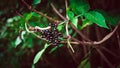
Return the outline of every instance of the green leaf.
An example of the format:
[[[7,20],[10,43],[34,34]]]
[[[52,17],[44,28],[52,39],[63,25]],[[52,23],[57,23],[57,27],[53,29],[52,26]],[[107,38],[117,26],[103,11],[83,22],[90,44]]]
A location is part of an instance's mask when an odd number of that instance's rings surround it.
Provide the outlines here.
[[[78,18],[77,17],[73,17],[75,18],[71,19],[71,22],[76,26],[74,27],[79,28],[77,27],[78,23]]]
[[[61,31],[64,26],[62,25],[60,25],[56,28],[60,31]]]
[[[67,14],[68,18],[75,26],[77,29],[78,21],[78,17],[75,17],[73,12],[71,11],[67,11]]]
[[[13,18],[9,18],[8,20],[7,18],[7,23],[9,23],[13,22]]]
[[[73,30],[71,29],[67,32],[71,35],[73,32]]]
[[[84,68],[90,68],[90,62],[87,62],[84,66]]]
[[[58,46],[55,46],[55,47],[51,49],[49,53],[51,53],[55,51],[56,49],[57,51]]]
[[[107,26],[104,18],[103,15],[96,11],[91,11],[87,13],[86,12],[84,16],[86,17],[84,18],[88,18],[87,19],[101,27],[106,28],[108,28],[108,26]]]
[[[69,20],[73,18],[74,18],[74,13],[71,11],[67,11],[67,15]]]
[[[83,19],[82,22],[81,30],[86,27],[93,24],[92,22],[86,19]]]
[[[88,58],[85,59],[78,65],[78,68],[87,68],[87,67],[84,67],[86,65],[86,63],[90,63],[88,62]],[[90,68],[89,66],[88,68]],[[88,65],[87,65],[88,66]]]
[[[116,26],[118,23],[120,19],[120,15],[112,15],[112,16],[105,12],[106,11],[99,10],[95,10],[101,13],[105,18],[107,24],[109,24],[113,26]]]
[[[15,47],[17,47],[21,42],[22,44],[22,40],[25,41],[24,35],[26,34],[26,31],[22,31],[20,36],[17,37],[15,41]]]
[[[38,62],[42,55],[45,51],[46,49],[49,45],[46,43],[43,49],[38,52],[35,57],[33,63],[36,64]]]
[[[26,22],[29,21],[33,14],[33,12],[32,12],[28,14],[25,19]]]
[[[22,41],[19,36],[16,38],[15,45],[16,48]]]
[[[33,0],[33,4],[35,4],[33,5],[41,3],[41,0]]]
[[[84,0],[70,0],[70,7],[72,8],[73,12],[75,12],[77,14],[82,14],[86,13],[89,9],[90,7],[88,3]]]

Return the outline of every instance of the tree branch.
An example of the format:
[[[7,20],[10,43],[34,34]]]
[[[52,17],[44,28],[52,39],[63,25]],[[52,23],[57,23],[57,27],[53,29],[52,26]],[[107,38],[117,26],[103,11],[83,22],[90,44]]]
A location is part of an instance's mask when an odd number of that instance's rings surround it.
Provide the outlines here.
[[[66,18],[57,11],[57,10],[52,3],[50,4],[53,10],[58,16],[64,20],[67,20],[67,18]]]
[[[36,9],[33,8],[23,0],[22,1],[26,6],[29,10],[33,11],[41,15],[42,16],[46,17],[46,18],[54,23],[59,23],[61,21],[56,20],[51,17],[50,17],[45,14],[41,12],[36,10]]]
[[[103,43],[110,38],[111,38],[111,35],[112,37],[118,28],[120,24],[120,21],[119,24],[115,27],[113,31],[106,35],[102,40],[98,41],[94,41],[86,42],[80,41],[72,37],[72,39],[79,43],[80,44],[93,45],[98,45]]]
[[[98,45],[96,44],[100,44],[104,42],[109,39],[113,34],[114,36],[114,34],[118,28],[120,24],[120,21],[119,24],[115,27],[113,31],[108,34],[101,40],[97,42],[93,42],[93,44]]]

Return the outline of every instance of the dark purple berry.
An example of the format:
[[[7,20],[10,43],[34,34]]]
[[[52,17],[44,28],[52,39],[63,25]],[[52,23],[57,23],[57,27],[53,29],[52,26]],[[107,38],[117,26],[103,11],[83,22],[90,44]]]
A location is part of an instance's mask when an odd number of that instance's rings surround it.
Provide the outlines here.
[[[49,23],[49,26],[51,26],[51,29],[43,30],[41,30],[42,38],[44,38],[50,43],[52,44],[50,45],[58,45],[59,42],[60,44],[60,39],[58,38],[62,37],[62,35],[58,30],[57,28],[57,24]]]

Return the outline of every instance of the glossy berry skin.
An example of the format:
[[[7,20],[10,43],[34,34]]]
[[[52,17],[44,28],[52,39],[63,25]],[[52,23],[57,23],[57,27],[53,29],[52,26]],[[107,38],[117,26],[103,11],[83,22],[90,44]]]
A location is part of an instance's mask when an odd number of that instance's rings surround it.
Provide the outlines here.
[[[43,30],[41,31],[42,37],[43,38],[44,38],[52,45],[58,45],[60,43],[60,39],[58,39],[62,37],[62,34],[58,31],[57,26],[57,24],[50,23],[49,26],[51,26],[51,29]]]

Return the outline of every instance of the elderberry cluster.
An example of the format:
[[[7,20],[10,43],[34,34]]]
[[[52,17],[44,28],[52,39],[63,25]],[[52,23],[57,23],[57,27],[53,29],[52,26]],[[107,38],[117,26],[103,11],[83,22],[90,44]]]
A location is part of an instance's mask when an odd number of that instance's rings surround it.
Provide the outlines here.
[[[62,35],[58,30],[57,28],[57,24],[50,23],[49,26],[51,26],[51,28],[46,30],[42,30],[41,32],[42,36],[42,38],[44,38],[52,45],[58,45],[56,44],[60,43],[60,37],[62,37]]]

